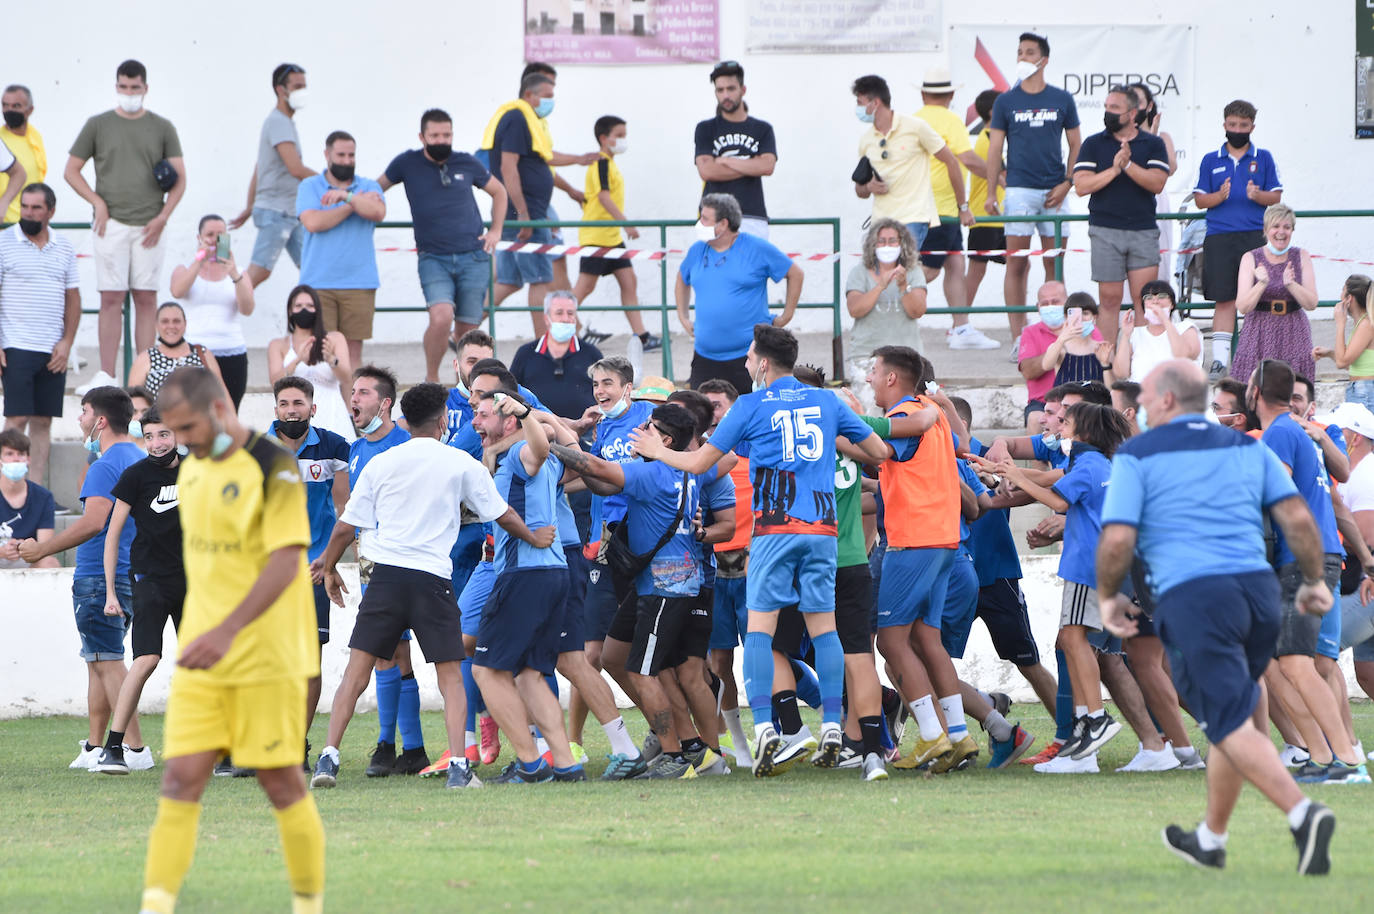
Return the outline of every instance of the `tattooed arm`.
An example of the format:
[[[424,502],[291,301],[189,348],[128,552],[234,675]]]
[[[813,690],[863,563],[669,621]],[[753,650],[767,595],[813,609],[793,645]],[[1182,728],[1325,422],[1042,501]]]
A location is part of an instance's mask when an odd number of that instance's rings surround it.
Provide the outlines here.
[[[625,485],[624,473],[620,465],[584,452],[579,448],[551,442],[550,451],[561,460],[567,470],[582,477],[588,489],[598,495],[613,495],[619,493]]]

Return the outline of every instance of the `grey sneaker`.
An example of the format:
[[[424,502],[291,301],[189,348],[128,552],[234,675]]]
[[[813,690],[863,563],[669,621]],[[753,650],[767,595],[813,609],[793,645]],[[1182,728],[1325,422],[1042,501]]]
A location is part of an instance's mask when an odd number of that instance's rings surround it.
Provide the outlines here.
[[[479,788],[483,786],[482,782],[473,772],[465,760],[451,759],[447,771],[446,788],[460,789],[465,788]]]
[[[863,760],[863,779],[867,782],[888,779],[888,774],[882,755],[877,753],[868,753]]]
[[[1209,383],[1214,383],[1226,377],[1228,372],[1228,367],[1219,360],[1213,360],[1210,365],[1208,371],[1208,377]]]
[[[643,741],[641,749],[641,754],[646,762],[651,762],[662,753],[662,748],[660,740],[654,732],[650,731]]]
[[[322,752],[317,762],[310,784],[312,789],[321,788],[332,788],[336,786],[339,769],[339,764],[329,753]]]
[[[653,760],[644,774],[638,776],[638,779],[689,779],[697,777],[696,770],[687,759],[677,759],[662,752],[658,757]]]

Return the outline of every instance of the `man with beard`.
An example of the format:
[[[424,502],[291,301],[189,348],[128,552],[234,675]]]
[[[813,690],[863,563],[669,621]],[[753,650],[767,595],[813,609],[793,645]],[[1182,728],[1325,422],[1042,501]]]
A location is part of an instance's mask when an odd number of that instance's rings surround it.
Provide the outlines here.
[[[722,61],[712,70],[709,77],[714,89],[717,105],[716,116],[698,123],[695,130],[695,165],[704,183],[702,196],[720,193],[733,195],[739,203],[743,213],[740,231],[768,238],[768,220],[761,178],[773,173],[777,159],[773,127],[767,122],[750,116],[743,98],[746,92],[743,67],[737,61]]]

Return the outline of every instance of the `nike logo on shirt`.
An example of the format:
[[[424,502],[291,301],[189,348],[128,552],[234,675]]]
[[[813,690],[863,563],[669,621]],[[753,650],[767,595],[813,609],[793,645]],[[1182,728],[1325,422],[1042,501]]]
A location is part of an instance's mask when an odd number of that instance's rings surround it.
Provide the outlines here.
[[[163,486],[158,494],[149,506],[152,512],[160,514],[178,507],[177,485]]]

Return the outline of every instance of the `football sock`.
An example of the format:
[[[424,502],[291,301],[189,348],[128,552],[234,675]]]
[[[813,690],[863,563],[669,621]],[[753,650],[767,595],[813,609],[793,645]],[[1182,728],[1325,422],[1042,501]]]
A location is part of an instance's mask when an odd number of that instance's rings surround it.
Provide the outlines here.
[[[465,749],[478,746],[478,740],[476,732],[470,728],[465,731]]]
[[[859,723],[864,754],[882,753],[882,742],[881,738],[883,721],[881,716],[861,717]]]
[[[396,726],[401,683],[401,675],[399,667],[394,666],[375,673],[379,728],[378,742],[394,744],[396,740]]]
[[[105,744],[105,748],[110,749],[118,749],[122,747],[124,732],[111,730]]]
[[[1231,356],[1232,333],[1216,331],[1211,334],[1213,359],[1220,362],[1224,365],[1229,365]]]
[[[279,831],[289,881],[294,895],[293,908],[296,911],[321,910],[325,876],[325,836],[322,821],[312,794],[306,793],[300,800],[283,809],[274,809]],[[305,906],[313,903],[314,907]]]
[[[539,769],[543,762],[542,758],[537,758],[531,762],[519,761],[520,769],[526,773],[532,773]]]
[[[165,914],[172,914],[178,892],[194,856],[201,805],[162,797],[158,800],[158,811],[149,836],[142,905],[145,910]]]
[[[618,716],[613,720],[602,725],[603,730],[608,738],[612,753],[623,755],[631,759],[639,757],[641,753],[629,735],[623,717]]]
[[[1199,824],[1196,833],[1200,848],[1205,851],[1224,849],[1228,838],[1228,833],[1216,834],[1209,829],[1205,822]]]
[[[837,632],[833,630],[813,638],[817,666],[818,670],[822,717],[824,723],[839,723],[841,719],[843,690],[844,686],[844,653]]]
[[[748,740],[743,731],[740,716],[740,708],[735,708],[721,711],[729,733],[734,743],[737,754],[742,751],[746,751]]]
[[[460,666],[466,702],[465,731],[472,732],[476,730],[476,718],[479,712],[480,692],[472,672],[472,663],[471,658],[465,658],[460,662]]]
[[[918,723],[921,739],[926,740],[937,740],[944,731],[939,719],[934,709],[934,704],[930,695],[926,695],[911,703],[910,708]]]
[[[419,714],[420,706],[418,683],[412,673],[401,677],[399,691],[398,714],[397,720],[400,731],[403,750],[420,749],[424,747],[424,741]]]
[[[968,735],[961,694],[940,698],[939,703],[946,719],[950,741],[957,741]]]
[[[745,637],[742,661],[746,694],[752,714],[756,735],[772,725],[771,714],[771,703],[773,676],[772,637],[764,632],[748,632]]]
[[[554,674],[549,674],[543,678],[556,699],[558,698],[560,693],[557,679]]]
[[[693,737],[681,740],[680,746],[683,753],[695,752],[707,747],[705,743],[698,735]]]
[[[1088,711],[1088,717],[1095,720],[1103,718],[1105,714],[1105,707],[1092,711]]]
[[[992,710],[983,723],[985,729],[993,739],[1002,742],[1011,739],[1013,732],[1013,727],[998,711]]]
[[[797,694],[793,691],[789,690],[774,694],[772,701],[773,708],[781,733],[788,736],[796,734],[801,731],[803,724],[797,704]]]
[[[1072,685],[1065,653],[1060,650],[1055,650],[1058,680],[1055,706],[1056,740],[1063,742],[1069,739],[1072,735],[1074,716]]]
[[[1290,828],[1295,830],[1301,826],[1311,805],[1311,799],[1304,797],[1300,802],[1287,812],[1287,817]]]
[[[557,774],[568,774],[577,771],[582,770],[582,765],[579,763],[574,763],[573,765],[565,767],[560,767],[554,766],[553,770]]]
[[[1086,705],[1074,705],[1074,717],[1077,719],[1088,715],[1088,709]]]
[[[817,670],[802,661],[792,658],[788,658],[796,683],[797,698],[811,708],[821,708],[823,699],[820,679]],[[817,648],[816,657],[819,664],[820,652]],[[843,654],[841,650],[840,656],[842,669]]]

